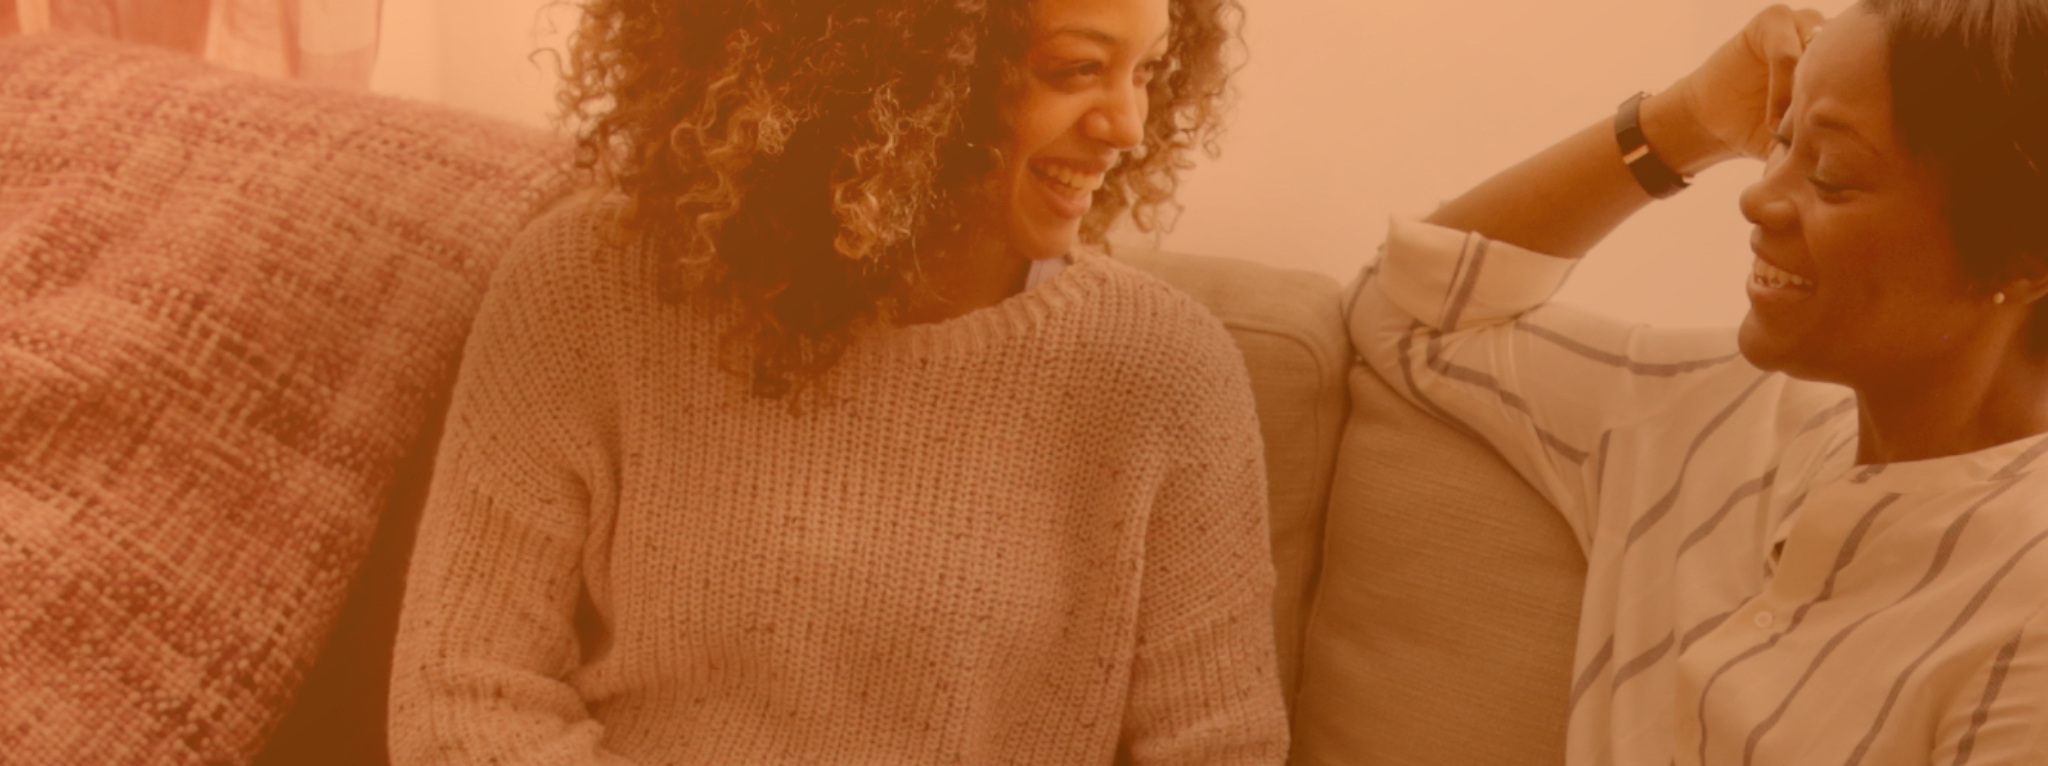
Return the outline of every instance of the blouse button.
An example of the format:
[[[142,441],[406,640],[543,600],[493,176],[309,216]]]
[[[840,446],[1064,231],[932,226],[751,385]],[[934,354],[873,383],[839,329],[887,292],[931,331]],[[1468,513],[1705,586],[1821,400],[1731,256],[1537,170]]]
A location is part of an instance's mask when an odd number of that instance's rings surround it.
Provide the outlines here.
[[[1754,623],[1758,629],[1767,629],[1774,623],[1774,617],[1772,613],[1768,611],[1760,611],[1754,617]]]

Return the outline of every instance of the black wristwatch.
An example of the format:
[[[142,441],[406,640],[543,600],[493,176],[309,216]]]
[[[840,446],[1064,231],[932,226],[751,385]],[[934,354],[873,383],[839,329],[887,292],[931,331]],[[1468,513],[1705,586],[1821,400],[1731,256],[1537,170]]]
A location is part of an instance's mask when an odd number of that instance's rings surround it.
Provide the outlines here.
[[[1617,111],[1615,126],[1616,136],[1624,162],[1640,186],[1653,198],[1665,199],[1690,186],[1690,179],[1678,173],[1656,156],[1649,146],[1640,125],[1639,109],[1641,101],[1651,94],[1639,92],[1621,103]]]

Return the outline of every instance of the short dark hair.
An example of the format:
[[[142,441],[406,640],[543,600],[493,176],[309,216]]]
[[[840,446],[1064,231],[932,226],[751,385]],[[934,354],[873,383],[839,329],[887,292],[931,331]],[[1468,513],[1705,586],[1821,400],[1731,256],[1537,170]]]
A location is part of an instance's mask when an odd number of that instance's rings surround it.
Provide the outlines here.
[[[2005,280],[2048,273],[2048,176],[2041,171],[2048,164],[2048,0],[1862,0],[1861,6],[1882,19],[1887,34],[1894,123],[1911,155],[1934,166],[1944,183],[1945,211],[1965,273],[1988,287]],[[2030,349],[2037,354],[2048,353],[2048,308],[2036,306],[2030,329]]]

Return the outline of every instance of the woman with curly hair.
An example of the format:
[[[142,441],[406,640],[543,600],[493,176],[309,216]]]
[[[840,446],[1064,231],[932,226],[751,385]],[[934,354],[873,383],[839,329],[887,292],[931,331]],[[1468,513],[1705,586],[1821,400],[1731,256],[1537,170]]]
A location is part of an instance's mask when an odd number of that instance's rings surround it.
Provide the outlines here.
[[[574,119],[588,193],[534,221],[499,268],[471,333],[413,560],[393,667],[391,745],[395,763],[1110,763],[1279,763],[1288,743],[1273,654],[1263,458],[1243,360],[1219,323],[1190,298],[1089,248],[1122,213],[1155,229],[1193,149],[1215,151],[1236,0],[592,0],[573,39],[563,112]]]

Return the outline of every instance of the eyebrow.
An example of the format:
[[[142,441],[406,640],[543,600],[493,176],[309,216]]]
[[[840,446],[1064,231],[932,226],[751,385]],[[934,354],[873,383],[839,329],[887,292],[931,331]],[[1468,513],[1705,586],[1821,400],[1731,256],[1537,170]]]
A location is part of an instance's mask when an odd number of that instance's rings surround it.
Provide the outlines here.
[[[1119,38],[1099,29],[1081,25],[1068,25],[1052,29],[1047,37],[1056,37],[1064,35],[1072,35],[1081,37],[1111,48],[1119,46],[1123,41]],[[1144,48],[1148,50],[1167,38],[1170,34],[1170,30]]]
[[[1812,117],[1813,129],[1841,134],[1860,144],[1867,150],[1876,153],[1876,144],[1844,120],[1827,114],[1819,114]]]

